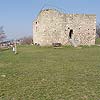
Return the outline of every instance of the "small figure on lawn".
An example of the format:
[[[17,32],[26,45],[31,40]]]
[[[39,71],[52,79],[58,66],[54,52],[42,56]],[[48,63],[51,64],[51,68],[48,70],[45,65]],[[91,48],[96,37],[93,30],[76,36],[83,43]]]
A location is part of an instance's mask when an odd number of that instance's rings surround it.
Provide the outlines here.
[[[16,41],[13,45],[13,50],[14,54],[17,54],[17,48]]]

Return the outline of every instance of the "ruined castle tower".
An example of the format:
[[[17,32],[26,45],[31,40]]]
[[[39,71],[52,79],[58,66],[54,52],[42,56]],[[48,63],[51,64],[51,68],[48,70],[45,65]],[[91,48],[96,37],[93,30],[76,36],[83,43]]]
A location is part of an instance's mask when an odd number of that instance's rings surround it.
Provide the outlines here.
[[[68,40],[74,38],[72,39],[76,40],[74,41],[79,43],[79,45],[93,45],[95,44],[96,28],[96,15],[84,14],[65,14],[53,9],[44,9],[46,10],[42,10],[38,16],[36,20],[34,20],[33,25],[33,40],[34,44],[38,44],[42,46],[48,46],[53,44],[51,43],[61,43],[63,45],[69,45],[72,43]]]

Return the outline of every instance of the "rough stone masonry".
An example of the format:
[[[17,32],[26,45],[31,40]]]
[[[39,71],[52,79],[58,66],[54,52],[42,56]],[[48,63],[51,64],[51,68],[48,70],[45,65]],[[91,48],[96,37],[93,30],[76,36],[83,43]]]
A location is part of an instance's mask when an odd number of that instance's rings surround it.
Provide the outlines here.
[[[34,44],[37,44],[41,46],[49,46],[53,44],[54,43],[61,43],[63,45],[71,45],[70,41],[68,40],[71,38],[75,38],[73,39],[77,42],[78,40],[79,45],[93,45],[95,44],[96,30],[96,15],[90,14],[65,14],[61,12],[54,9],[44,9],[46,10],[42,10],[39,14],[37,18],[33,23],[33,40]]]

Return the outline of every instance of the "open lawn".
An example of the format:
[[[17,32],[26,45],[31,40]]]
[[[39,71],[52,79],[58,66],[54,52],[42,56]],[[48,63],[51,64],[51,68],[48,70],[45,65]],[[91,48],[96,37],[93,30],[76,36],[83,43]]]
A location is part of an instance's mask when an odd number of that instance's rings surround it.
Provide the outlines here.
[[[100,38],[97,38],[96,40],[96,44],[99,44],[100,46]]]
[[[84,47],[80,48],[66,47],[59,48],[47,47],[42,47],[26,46],[22,46],[18,48],[18,54],[16,55],[15,56],[11,50],[7,50],[2,52],[0,52],[0,100],[100,100],[100,47],[93,46],[91,47]]]

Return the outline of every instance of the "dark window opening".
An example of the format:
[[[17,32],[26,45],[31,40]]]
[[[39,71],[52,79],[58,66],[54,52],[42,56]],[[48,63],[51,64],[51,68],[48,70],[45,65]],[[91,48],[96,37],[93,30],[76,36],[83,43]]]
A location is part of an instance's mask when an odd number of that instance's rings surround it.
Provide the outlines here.
[[[49,11],[49,9],[46,9],[46,11]]]
[[[37,22],[36,23],[37,25]]]
[[[69,33],[69,38],[72,39],[73,30],[71,29]]]
[[[69,26],[68,29],[70,29]]]

